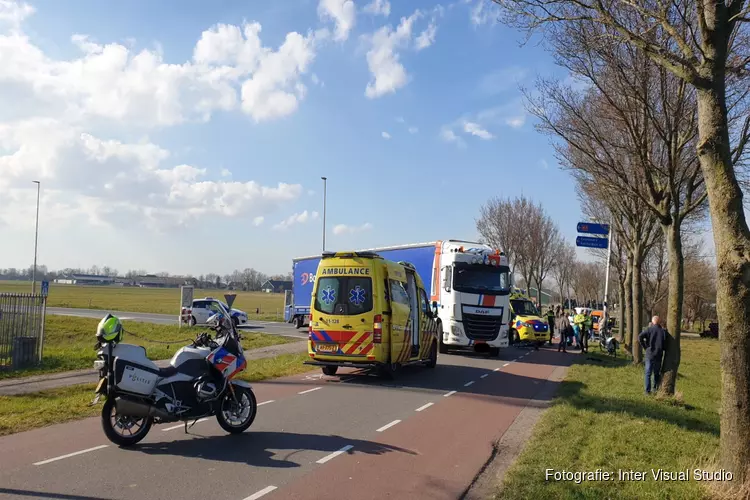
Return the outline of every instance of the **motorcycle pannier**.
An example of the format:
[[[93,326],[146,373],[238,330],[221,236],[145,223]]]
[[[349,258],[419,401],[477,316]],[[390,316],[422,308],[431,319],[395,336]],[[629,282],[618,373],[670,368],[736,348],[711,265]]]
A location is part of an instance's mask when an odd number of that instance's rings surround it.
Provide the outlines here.
[[[117,388],[123,391],[141,395],[149,395],[153,391],[156,382],[159,377],[157,374],[145,367],[140,367],[130,362],[119,359],[115,360],[115,376]]]

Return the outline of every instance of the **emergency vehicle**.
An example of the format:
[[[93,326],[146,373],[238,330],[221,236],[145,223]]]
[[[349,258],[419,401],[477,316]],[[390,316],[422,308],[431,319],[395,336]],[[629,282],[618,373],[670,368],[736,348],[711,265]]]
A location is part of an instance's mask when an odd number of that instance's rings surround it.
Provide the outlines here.
[[[511,311],[511,320],[509,325],[511,338],[513,343],[526,342],[535,343],[539,346],[550,340],[550,335],[549,326],[546,319],[542,318],[536,307],[526,294],[519,290],[515,290],[509,297]]]
[[[312,301],[308,341],[308,354],[310,358],[305,364],[321,366],[324,374],[335,375],[339,367],[374,368],[383,376],[393,377],[402,365],[423,364],[430,368],[436,367],[438,352],[437,325],[424,285],[413,264],[389,261],[372,252],[341,252],[336,253],[324,253],[317,269]]]

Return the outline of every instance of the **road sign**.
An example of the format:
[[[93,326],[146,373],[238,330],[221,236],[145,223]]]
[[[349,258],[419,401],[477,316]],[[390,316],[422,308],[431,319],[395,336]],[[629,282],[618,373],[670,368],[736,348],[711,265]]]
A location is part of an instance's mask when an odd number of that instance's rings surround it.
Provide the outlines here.
[[[224,294],[224,297],[226,301],[227,306],[231,309],[234,301],[237,295],[235,294]]]
[[[577,224],[577,232],[582,233],[601,235],[609,235],[609,225],[607,224],[581,222]]]
[[[578,236],[576,239],[576,246],[581,247],[593,248],[606,249],[608,246],[608,238],[588,237]]]
[[[48,296],[49,286],[49,281],[42,281],[41,284],[41,294],[43,297],[47,297]]]

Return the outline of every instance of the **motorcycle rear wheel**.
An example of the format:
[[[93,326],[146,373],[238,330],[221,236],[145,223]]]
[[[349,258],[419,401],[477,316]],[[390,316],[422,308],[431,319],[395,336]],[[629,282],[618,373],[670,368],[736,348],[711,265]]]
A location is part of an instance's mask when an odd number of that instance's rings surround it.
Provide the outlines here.
[[[234,392],[241,406],[241,409],[232,396],[231,392],[227,391],[219,403],[216,415],[217,420],[220,426],[226,431],[233,434],[238,434],[243,432],[252,425],[257,413],[257,401],[253,392],[244,388],[238,386],[234,386]],[[236,417],[236,419],[229,420],[232,417]]]
[[[118,415],[116,411],[114,398],[107,398],[103,405],[101,416],[101,421],[103,430],[107,438],[116,445],[123,447],[133,446],[142,440],[148,433],[153,423],[153,417],[130,417]],[[132,427],[138,425],[136,432],[132,432]]]

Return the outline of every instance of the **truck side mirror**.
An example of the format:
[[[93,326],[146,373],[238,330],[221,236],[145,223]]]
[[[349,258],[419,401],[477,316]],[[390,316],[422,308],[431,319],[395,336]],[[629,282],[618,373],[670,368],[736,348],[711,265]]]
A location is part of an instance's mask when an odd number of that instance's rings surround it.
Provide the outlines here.
[[[447,266],[443,268],[443,289],[447,292],[449,292],[451,288],[450,289],[451,275],[451,267]]]

